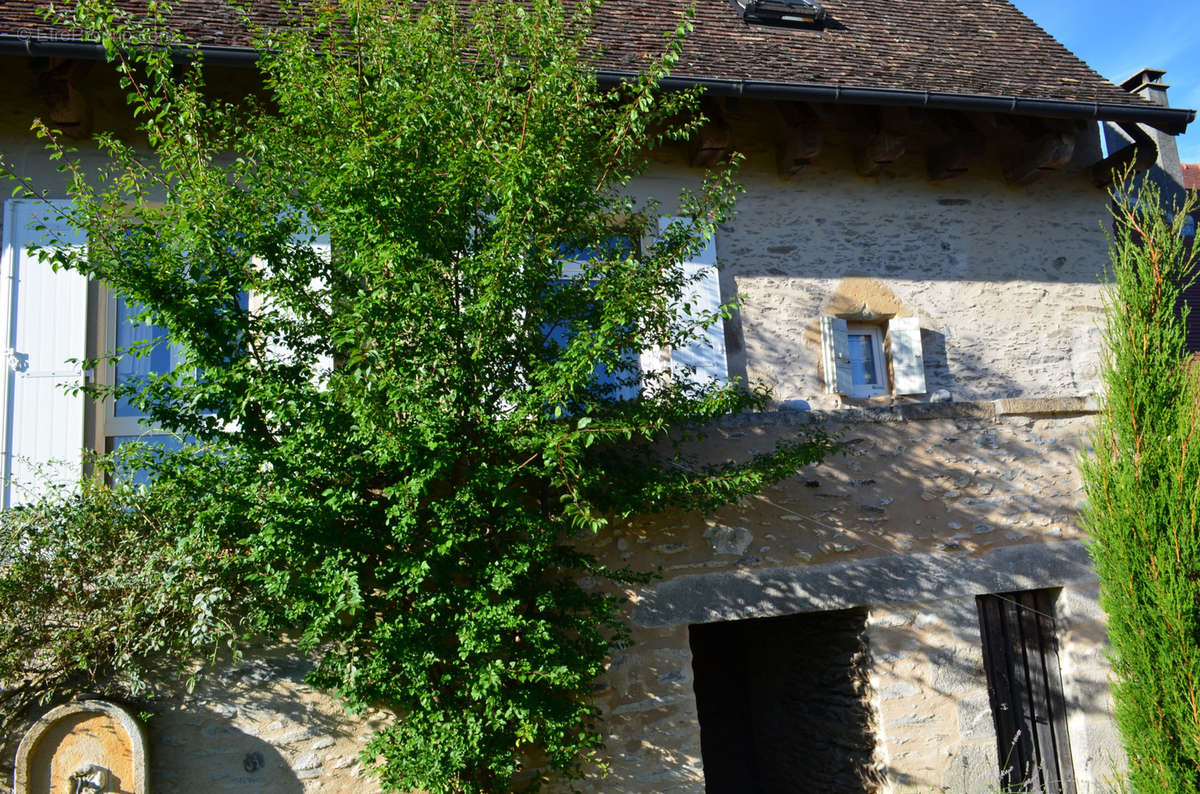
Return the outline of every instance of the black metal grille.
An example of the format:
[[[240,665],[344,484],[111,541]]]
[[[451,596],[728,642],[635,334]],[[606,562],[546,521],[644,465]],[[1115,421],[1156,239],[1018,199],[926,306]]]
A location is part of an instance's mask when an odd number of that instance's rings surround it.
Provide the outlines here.
[[[1001,765],[1000,785],[1005,792],[1037,792],[1041,794],[1075,794],[1076,788],[1066,725],[1066,709],[1059,669],[1051,590],[979,596],[977,602],[983,639],[985,665]]]

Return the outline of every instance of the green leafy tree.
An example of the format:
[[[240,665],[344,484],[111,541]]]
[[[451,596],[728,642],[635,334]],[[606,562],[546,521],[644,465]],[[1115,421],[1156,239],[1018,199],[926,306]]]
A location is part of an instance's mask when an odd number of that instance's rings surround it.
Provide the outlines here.
[[[651,147],[686,137],[693,127],[695,94],[662,94],[656,85],[677,57],[688,15],[642,78],[615,89],[601,89],[588,65],[593,3],[342,0],[301,9],[287,28],[258,30],[262,92],[232,100],[217,99],[198,56],[180,67],[168,48],[135,45],[170,40],[169,5],[136,20],[92,1],[75,6],[73,22],[100,33],[146,140],[100,139],[113,161],[97,178],[83,172],[44,130],[71,179],[72,222],[88,232],[89,251],[57,250],[56,262],[100,280],[169,331],[185,356],[182,368],[132,387],[89,386],[97,400],[126,398],[192,443],[154,463],[157,487],[193,505],[197,521],[176,531],[210,539],[222,553],[205,558],[261,597],[225,599],[261,632],[301,626],[303,646],[320,655],[311,681],[340,695],[351,709],[383,705],[398,714],[364,749],[387,790],[506,792],[526,757],[571,777],[596,768],[601,742],[591,688],[611,647],[625,638],[616,592],[642,575],[606,568],[571,544],[571,537],[669,507],[710,510],[788,476],[830,449],[817,434],[739,462],[704,463],[702,429],[722,416],[764,405],[763,392],[641,366],[642,355],[688,345],[721,315],[688,302],[695,283],[682,263],[729,213],[736,190],[726,169],[680,200],[687,223],[657,234],[657,210],[627,197]],[[585,590],[584,575],[610,585]]]
[[[1180,794],[1200,790],[1200,412],[1197,363],[1185,349],[1186,305],[1181,309],[1181,293],[1196,277],[1197,250],[1183,234],[1187,212],[1194,207],[1195,197],[1179,212],[1165,212],[1154,184],[1145,179],[1135,194],[1129,187],[1115,196],[1111,257],[1113,282],[1108,305],[1102,407],[1082,469],[1087,501],[1083,519],[1093,539],[1091,550],[1098,573],[1112,651],[1115,714],[1129,759],[1129,781],[1135,792]]]

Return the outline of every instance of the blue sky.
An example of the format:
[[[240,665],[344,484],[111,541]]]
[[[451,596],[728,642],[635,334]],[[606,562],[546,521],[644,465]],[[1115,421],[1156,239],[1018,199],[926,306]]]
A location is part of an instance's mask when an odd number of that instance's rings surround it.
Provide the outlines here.
[[[1200,15],[1197,0],[1161,0],[1155,3],[1124,0],[1012,0],[1016,6],[1104,77],[1118,83],[1145,66],[1167,70],[1164,81],[1169,84],[1168,96],[1172,106],[1200,109]],[[1188,126],[1188,133],[1178,138],[1181,161],[1200,164],[1200,122],[1199,118]]]

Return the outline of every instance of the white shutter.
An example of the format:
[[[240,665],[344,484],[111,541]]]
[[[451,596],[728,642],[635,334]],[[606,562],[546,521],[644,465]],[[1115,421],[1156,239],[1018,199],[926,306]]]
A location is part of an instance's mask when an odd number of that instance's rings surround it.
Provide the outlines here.
[[[330,263],[332,256],[331,240],[328,234],[318,234],[309,242],[315,255],[324,262]],[[324,386],[333,370],[335,361],[331,354],[325,354],[318,357],[316,364],[316,372],[314,376],[319,385]],[[326,285],[323,279],[318,277],[313,279],[310,283],[310,289],[316,294],[324,292]]]
[[[81,476],[84,401],[81,393],[67,394],[66,387],[81,385],[83,374],[78,364],[67,361],[86,356],[87,312],[87,279],[75,271],[55,271],[26,246],[58,240],[62,245],[81,246],[87,244],[82,232],[67,227],[56,215],[55,209],[69,207],[69,202],[13,200],[5,205],[2,258],[0,262],[0,292],[4,297],[4,322],[1,343],[5,358],[0,391],[3,484],[0,488],[0,506],[7,508],[34,500],[56,484],[70,484]],[[35,231],[34,224],[46,227],[44,231]]]
[[[684,345],[671,351],[672,377],[698,385],[706,385],[713,382],[724,384],[728,379],[728,371],[723,320],[719,317],[705,328],[699,335]],[[692,259],[682,264],[689,284],[677,307],[677,315],[682,315],[684,304],[690,305],[693,314],[705,314],[718,311],[722,305],[714,235]],[[692,226],[691,219],[664,216],[659,219],[660,232],[677,223]]]
[[[926,388],[919,320],[919,317],[892,318],[888,325],[888,332],[895,390],[896,395],[925,394]]]
[[[717,265],[715,234],[705,242],[703,248],[692,256],[688,261],[698,264]],[[660,232],[665,231],[673,225],[680,224],[687,228],[691,228],[694,224],[690,218],[683,217],[661,216],[659,220],[659,226]]]
[[[332,253],[330,238],[328,234],[297,234],[292,237],[291,242],[293,246],[306,245],[310,246],[315,255],[326,263],[330,262]],[[265,352],[267,358],[284,362],[293,361],[296,352],[277,338],[267,341]],[[313,374],[314,382],[321,386],[325,383],[334,366],[333,355],[325,354],[317,357]],[[259,295],[250,295],[251,312],[268,312],[278,310],[277,306],[266,297]],[[317,277],[310,280],[309,289],[314,295],[323,292],[326,286],[323,278]],[[254,265],[270,273],[270,269],[265,261],[255,258]]]
[[[843,319],[830,316],[822,316],[820,320],[822,343],[822,357],[826,389],[828,393],[851,395],[853,388],[847,322]]]

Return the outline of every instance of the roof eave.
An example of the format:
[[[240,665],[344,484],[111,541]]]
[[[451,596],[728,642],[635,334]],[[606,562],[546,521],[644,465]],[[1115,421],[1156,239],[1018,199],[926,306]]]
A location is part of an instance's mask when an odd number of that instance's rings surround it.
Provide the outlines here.
[[[1155,106],[1148,103],[1129,104],[963,93],[821,84],[671,76],[659,81],[665,89],[701,88],[712,95],[782,100],[873,105],[887,105],[1014,114],[1045,117],[1105,121],[1142,123],[1172,135],[1182,134],[1196,116],[1196,110]],[[626,72],[600,71],[600,83],[611,85],[635,79],[638,75]]]
[[[1143,123],[1172,135],[1182,134],[1196,116],[1196,110],[1140,104],[1126,104],[962,93],[804,83],[669,76],[659,82],[666,89],[702,88],[712,95],[813,102],[903,106],[1004,113],[1046,117]],[[0,35],[0,55],[104,59],[104,49],[99,43]],[[179,47],[179,57],[188,58],[197,49],[209,65],[253,67],[260,55],[254,48],[211,45],[200,45],[194,48]],[[597,74],[602,85],[611,85],[640,78],[637,73],[601,70]]]
[[[102,44],[81,40],[13,36],[8,34],[0,34],[0,55],[38,57],[58,57],[88,60],[105,60],[105,52]],[[180,59],[189,59],[197,49],[207,64],[224,66],[253,66],[259,60],[259,53],[254,48],[216,45],[197,45],[193,47],[183,46],[173,48]]]

